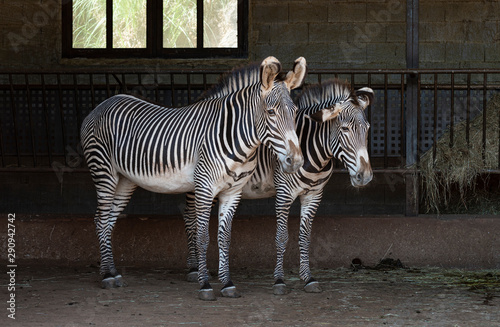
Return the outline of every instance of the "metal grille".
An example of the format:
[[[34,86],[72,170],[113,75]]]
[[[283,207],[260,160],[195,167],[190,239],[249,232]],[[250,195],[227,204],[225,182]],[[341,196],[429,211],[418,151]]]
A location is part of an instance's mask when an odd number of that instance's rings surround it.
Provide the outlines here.
[[[79,129],[84,118],[96,105],[112,95],[125,92],[138,95],[165,106],[183,106],[193,102],[218,79],[222,71],[190,71],[140,72],[0,72],[0,168],[41,169],[53,167],[54,163],[73,168],[84,167],[79,144]],[[419,112],[417,121],[418,149],[420,153],[427,151],[449,127],[463,121],[469,122],[482,113],[488,100],[496,93],[500,92],[500,71],[414,71],[374,70],[370,71],[310,71],[306,82],[310,84],[336,77],[351,81],[354,89],[367,86],[375,90],[375,101],[366,111],[370,122],[369,149],[374,169],[395,170],[405,168],[406,156],[406,133],[407,79],[410,74],[417,75],[419,82]],[[292,92],[293,97],[298,94],[299,90]]]

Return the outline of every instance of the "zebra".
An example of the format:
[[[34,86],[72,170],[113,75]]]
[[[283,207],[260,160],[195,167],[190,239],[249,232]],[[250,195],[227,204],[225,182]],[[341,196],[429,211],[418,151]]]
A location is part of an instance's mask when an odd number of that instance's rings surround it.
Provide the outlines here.
[[[101,287],[106,288],[125,286],[122,277],[115,268],[112,251],[111,236],[118,215],[123,211],[137,186],[153,192],[164,193],[183,193],[191,191],[195,193],[196,241],[198,266],[199,298],[203,300],[216,300],[214,293],[208,281],[206,254],[209,240],[208,229],[210,211],[213,199],[218,195],[219,203],[219,217],[218,240],[220,259],[219,278],[223,284],[222,295],[229,297],[240,296],[229,275],[228,254],[232,218],[241,196],[241,190],[256,168],[257,149],[261,143],[269,146],[277,157],[284,172],[293,173],[302,165],[303,159],[295,130],[294,122],[297,109],[290,95],[290,90],[301,86],[306,74],[306,60],[300,56],[295,62],[293,69],[286,74],[281,73],[281,63],[271,55],[259,65],[251,65],[235,70],[224,77],[196,103],[180,108],[166,108],[129,95],[116,95],[99,104],[85,119],[81,128],[81,138],[85,156],[97,193],[97,207],[95,221],[101,256],[100,271],[102,278]]]
[[[296,102],[299,108],[297,113],[296,128],[304,158],[304,164],[296,173],[286,174],[277,164],[276,156],[265,147],[260,147],[257,154],[257,167],[249,182],[243,187],[242,199],[256,199],[276,196],[277,232],[276,236],[277,258],[274,274],[275,283],[273,287],[274,294],[281,295],[287,292],[284,280],[283,258],[288,238],[287,222],[290,208],[295,199],[299,196],[301,204],[299,245],[300,249],[300,264],[299,275],[305,283],[305,292],[322,292],[319,284],[311,275],[309,263],[309,249],[313,219],[321,200],[324,188],[332,175],[334,167],[332,158],[340,159],[349,172],[352,186],[361,187],[370,182],[373,176],[367,149],[367,138],[370,125],[367,120],[364,111],[373,100],[375,94],[371,88],[364,87],[352,92],[349,82],[336,79],[307,87],[298,97]],[[194,199],[192,194],[188,193],[186,199],[186,209],[184,215],[186,231],[188,238],[188,280],[192,282],[197,268],[195,240],[196,233],[193,222],[193,211]]]

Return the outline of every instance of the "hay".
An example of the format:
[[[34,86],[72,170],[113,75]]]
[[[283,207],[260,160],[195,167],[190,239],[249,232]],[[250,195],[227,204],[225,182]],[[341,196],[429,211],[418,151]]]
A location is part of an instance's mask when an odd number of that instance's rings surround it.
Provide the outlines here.
[[[483,161],[483,114],[479,115],[470,122],[469,136],[470,142],[466,142],[466,122],[462,121],[453,128],[454,138],[454,143],[450,148],[450,130],[446,131],[433,146],[436,147],[436,156],[434,159],[432,146],[420,159],[420,169],[424,203],[428,212],[433,211],[440,212],[440,206],[448,207],[452,197],[457,190],[461,201],[465,207],[475,195],[475,187],[477,178],[487,170],[498,169],[499,133],[500,94],[496,94],[488,101],[486,109],[486,148]]]

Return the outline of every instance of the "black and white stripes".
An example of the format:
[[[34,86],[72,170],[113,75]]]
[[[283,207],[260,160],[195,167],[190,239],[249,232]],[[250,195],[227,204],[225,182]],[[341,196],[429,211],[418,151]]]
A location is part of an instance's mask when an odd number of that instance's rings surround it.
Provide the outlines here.
[[[206,248],[208,244],[208,220],[213,199],[218,196],[220,200],[219,243],[222,265],[218,275],[227,289],[226,296],[237,296],[230,278],[227,260],[232,216],[241,196],[241,190],[255,169],[256,150],[261,143],[268,145],[279,159],[282,170],[295,172],[303,163],[294,126],[296,108],[289,94],[291,88],[299,86],[305,75],[305,59],[297,58],[297,64],[284,80],[275,79],[280,72],[281,64],[273,57],[268,57],[259,66],[251,66],[237,70],[228,75],[211,91],[195,104],[181,108],[165,108],[128,95],[117,95],[105,101],[92,111],[82,124],[81,137],[85,155],[97,192],[98,205],[95,220],[101,255],[101,271],[104,287],[121,286],[122,282],[114,266],[111,242],[111,234],[117,217],[127,204],[137,185],[153,192],[168,193],[195,192],[194,206],[199,277],[202,288],[201,299],[214,299],[213,292],[209,284],[206,263]]]
[[[334,80],[318,85],[311,86],[302,92],[297,101],[299,108],[297,115],[296,128],[304,158],[304,165],[294,174],[285,174],[277,163],[275,155],[265,147],[260,147],[257,152],[257,167],[249,182],[243,188],[242,197],[247,199],[264,198],[276,195],[277,233],[276,237],[277,261],[274,275],[276,282],[274,289],[278,295],[285,291],[283,263],[283,258],[288,238],[287,220],[290,208],[295,199],[299,196],[301,203],[301,217],[299,241],[300,249],[300,277],[307,283],[305,290],[314,292],[319,290],[319,286],[311,277],[309,265],[309,248],[313,218],[320,203],[324,187],[332,175],[334,157],[342,160],[349,171],[352,185],[357,187],[365,185],[372,179],[372,172],[367,151],[367,136],[369,125],[363,111],[373,100],[373,91],[367,87],[353,92],[348,83]],[[193,232],[187,228],[190,256],[187,263],[192,270],[196,267],[196,261],[193,256],[196,251],[193,241]],[[188,197],[186,214],[187,227],[192,219],[190,207],[192,201]]]

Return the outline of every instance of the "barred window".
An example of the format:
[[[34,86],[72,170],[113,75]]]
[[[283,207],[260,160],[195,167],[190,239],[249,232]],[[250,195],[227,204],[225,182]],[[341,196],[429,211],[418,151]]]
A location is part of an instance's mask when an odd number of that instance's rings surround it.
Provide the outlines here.
[[[63,2],[62,21],[62,45],[64,57],[115,58],[138,57],[176,58],[243,57],[247,55],[248,13],[248,0],[73,0]]]

